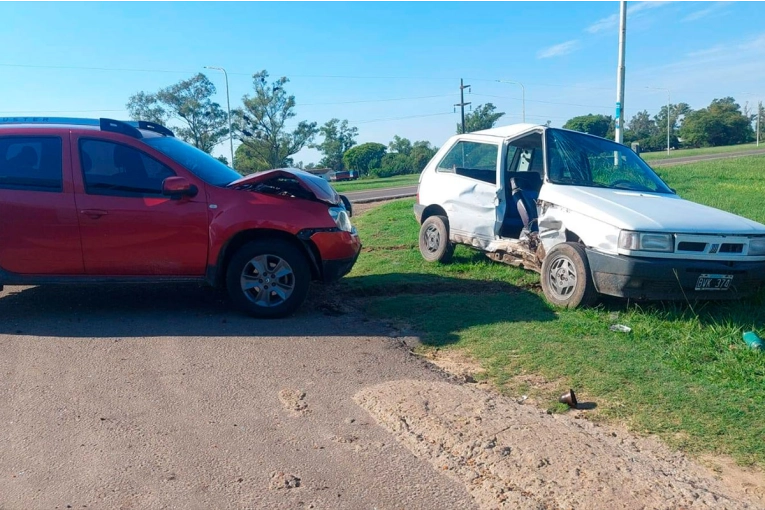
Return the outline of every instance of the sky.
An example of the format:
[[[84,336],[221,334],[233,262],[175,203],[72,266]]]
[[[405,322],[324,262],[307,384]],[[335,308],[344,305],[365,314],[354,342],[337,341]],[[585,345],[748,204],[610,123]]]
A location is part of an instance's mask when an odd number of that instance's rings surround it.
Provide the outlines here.
[[[217,86],[216,101],[226,108],[226,91],[223,73],[204,70],[204,66],[224,67],[228,72],[232,108],[240,106],[243,95],[252,94],[252,73],[265,69],[274,77],[288,76],[286,90],[297,98],[296,116],[289,125],[305,120],[323,123],[332,118],[346,119],[359,129],[358,142],[388,142],[396,135],[441,145],[455,132],[459,117],[459,78],[466,80],[465,99],[474,107],[491,101],[504,114],[498,126],[522,121],[521,87],[501,80],[524,83],[526,121],[559,126],[574,115],[615,113],[619,2],[458,2],[386,3],[150,2],[24,3],[0,2],[0,48],[0,116],[38,115],[128,119],[125,102],[138,91],[152,92],[204,71]],[[732,96],[742,105],[765,99],[765,2],[628,2],[626,57],[625,119],[644,109],[654,115],[667,100],[668,88],[673,102],[687,102],[693,108],[705,107],[715,98]],[[315,149],[303,149],[294,161],[317,162],[321,157]],[[229,155],[226,142],[214,150],[215,155]]]

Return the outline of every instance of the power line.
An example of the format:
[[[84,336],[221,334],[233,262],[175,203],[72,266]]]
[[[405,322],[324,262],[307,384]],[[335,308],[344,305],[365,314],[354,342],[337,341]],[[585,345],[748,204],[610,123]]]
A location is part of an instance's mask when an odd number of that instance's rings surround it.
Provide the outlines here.
[[[451,111],[445,112],[429,114],[417,115],[398,117],[393,117],[376,119],[356,121],[349,121],[349,123],[358,124],[363,124],[377,122],[418,118],[430,117],[446,115],[452,115],[456,112]]]
[[[454,94],[439,94],[441,95],[417,96],[408,97],[390,98],[378,99],[360,100],[337,102],[307,103],[296,103],[296,106],[308,106],[331,105],[354,104],[363,103],[386,102],[400,101],[435,98],[451,97]]]
[[[575,106],[579,107],[596,108],[610,110],[613,108],[610,106],[588,105],[571,103],[537,100],[526,99],[527,102],[532,102],[537,103],[558,105]],[[519,100],[521,98],[517,98],[508,96],[503,96],[484,94],[479,94],[477,93],[472,95],[484,97],[501,98]]]

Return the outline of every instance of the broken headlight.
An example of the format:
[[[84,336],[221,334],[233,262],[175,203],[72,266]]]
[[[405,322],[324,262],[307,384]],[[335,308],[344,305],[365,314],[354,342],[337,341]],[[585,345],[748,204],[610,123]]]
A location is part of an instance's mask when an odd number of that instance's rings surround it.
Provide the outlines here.
[[[618,248],[631,251],[645,251],[674,252],[674,238],[673,234],[656,233],[646,233],[627,231],[621,231],[619,235]]]
[[[329,213],[335,222],[337,226],[341,231],[352,232],[354,231],[354,227],[352,225],[349,217],[344,207],[329,207]]]

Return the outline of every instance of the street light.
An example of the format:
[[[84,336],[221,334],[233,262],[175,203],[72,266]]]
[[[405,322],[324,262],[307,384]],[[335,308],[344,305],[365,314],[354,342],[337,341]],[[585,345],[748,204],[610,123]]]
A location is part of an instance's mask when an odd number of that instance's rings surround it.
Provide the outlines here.
[[[522,90],[522,122],[526,123],[525,122],[525,88],[523,84],[519,82],[515,81],[505,80],[496,80],[497,82],[502,83],[511,84],[515,84],[520,86]]]
[[[208,69],[222,71],[224,74],[226,86],[227,104],[228,121],[229,129],[230,150],[231,158],[230,165],[232,169],[234,166],[233,133],[232,126],[230,106],[229,91],[229,87],[227,73],[225,69],[220,67],[208,66],[204,66],[205,69]]]
[[[667,92],[667,155],[670,156],[670,100],[671,102],[670,93],[670,89],[659,87],[644,87],[648,89],[658,90],[662,90]]]

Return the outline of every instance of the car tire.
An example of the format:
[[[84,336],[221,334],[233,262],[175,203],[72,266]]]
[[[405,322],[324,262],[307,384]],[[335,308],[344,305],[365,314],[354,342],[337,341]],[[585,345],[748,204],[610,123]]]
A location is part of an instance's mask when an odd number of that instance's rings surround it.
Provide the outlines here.
[[[448,218],[445,216],[430,216],[422,224],[419,235],[419,246],[422,257],[429,262],[436,262],[447,263],[451,260],[454,250],[454,246],[449,239],[449,229]]]
[[[229,263],[226,274],[227,289],[231,299],[238,309],[256,318],[274,318],[283,317],[294,313],[306,298],[311,280],[311,271],[306,257],[300,249],[287,241],[277,239],[254,241],[246,244],[237,250]]]
[[[543,261],[541,273],[541,284],[546,299],[555,306],[566,308],[574,308],[592,306],[596,301],[598,296],[594,286],[586,253],[583,247],[576,243],[567,242],[559,244],[552,248]]]

